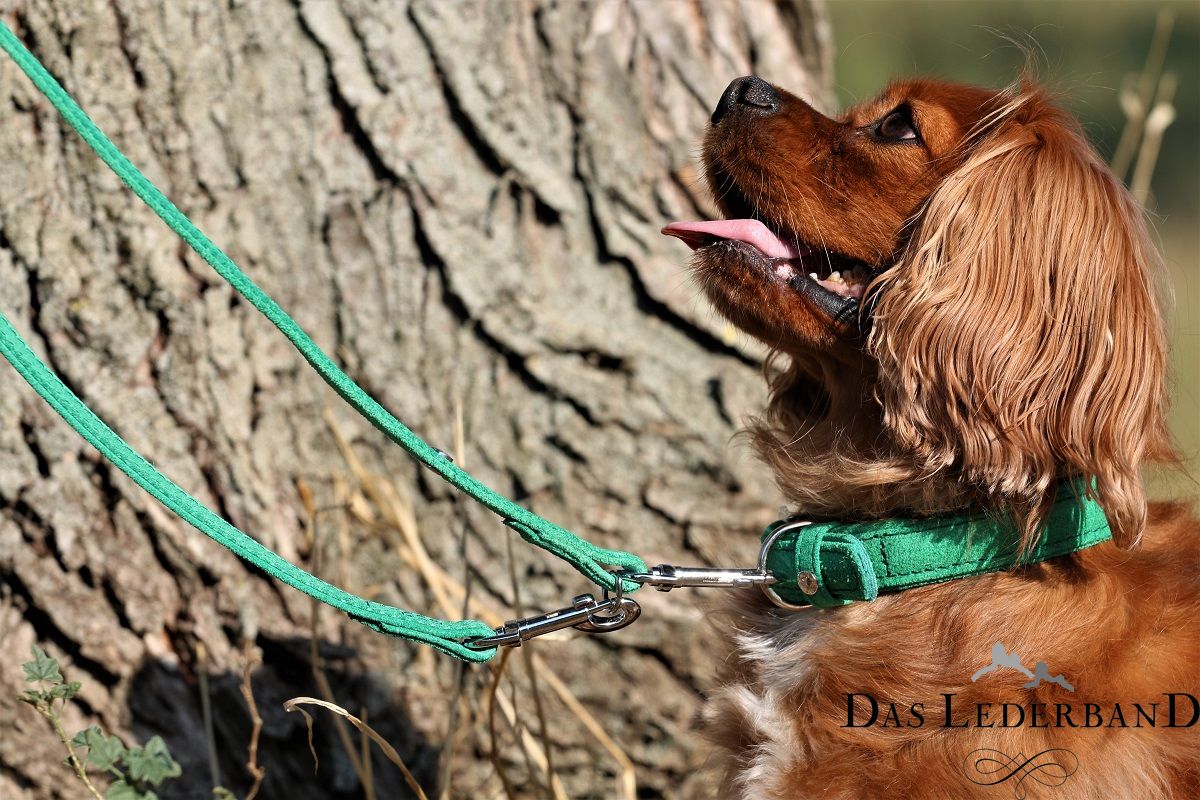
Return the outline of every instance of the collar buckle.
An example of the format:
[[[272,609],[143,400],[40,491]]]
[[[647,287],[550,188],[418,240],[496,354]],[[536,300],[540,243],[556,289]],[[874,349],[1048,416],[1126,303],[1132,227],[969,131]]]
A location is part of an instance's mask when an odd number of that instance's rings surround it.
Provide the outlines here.
[[[758,569],[765,573],[769,556],[778,539],[785,534],[810,526],[812,521],[792,517],[774,525],[763,538],[758,557]],[[778,579],[768,584],[762,584],[760,588],[765,597],[778,608],[791,611],[807,611],[814,607],[810,604],[793,603],[784,599],[772,586]],[[816,574],[804,572],[797,576],[797,582],[801,590],[807,597],[816,593]]]

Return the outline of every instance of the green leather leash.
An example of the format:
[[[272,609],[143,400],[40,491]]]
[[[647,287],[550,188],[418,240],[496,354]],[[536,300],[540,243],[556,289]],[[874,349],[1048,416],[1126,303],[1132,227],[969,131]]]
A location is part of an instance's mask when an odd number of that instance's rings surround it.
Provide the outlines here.
[[[644,569],[644,562],[632,554],[597,547],[485,486],[415,434],[361,388],[320,349],[308,334],[124,156],[4,23],[0,21],[0,46],[114,173],[245,299],[269,319],[292,343],[313,368],[350,405],[416,459],[499,516],[527,541],[565,560],[604,589],[636,590],[636,584],[626,582],[620,586],[611,568]],[[494,649],[479,651],[462,646],[463,641],[493,632],[481,622],[449,623],[372,603],[337,589],[292,565],[211,512],[159,472],[97,418],[28,347],[6,318],[0,313],[0,352],[44,399],[110,461],[190,524],[273,576],[381,631],[430,644],[454,656],[479,661],[494,655]]]
[[[1062,555],[1100,543],[1111,536],[1102,508],[1078,483],[1062,485],[1040,541],[1024,555],[1016,551],[1017,533],[1012,523],[981,513],[855,523],[785,520],[768,527],[755,569],[692,568],[661,565],[648,570],[642,560],[629,553],[600,548],[522,507],[479,482],[397,420],[338,367],[297,324],[182,213],[105,136],[7,27],[0,21],[0,45],[103,161],[200,256],[290,340],[323,379],[363,416],[422,463],[499,516],[526,540],[565,560],[606,590],[602,601],[581,594],[570,607],[507,623],[495,631],[480,621],[447,622],[367,600],[333,586],[291,564],[221,518],[167,478],[104,423],[36,355],[0,313],[0,352],[37,393],[101,454],[185,521],[260,569],[378,631],[427,644],[447,654],[469,661],[488,660],[499,646],[513,646],[535,636],[569,626],[593,633],[619,629],[636,620],[640,609],[626,594],[647,583],[665,591],[678,587],[730,587],[758,585],[781,607],[830,607],[877,598],[878,594],[1001,570]]]
[[[97,417],[28,347],[4,316],[0,313],[0,352],[53,409],[113,464],[185,521],[272,576],[337,609],[377,631],[428,644],[449,655],[472,661],[483,661],[495,654],[495,650],[475,650],[465,645],[463,641],[490,636],[493,629],[479,621],[446,622],[367,600],[333,586],[288,562],[214,513],[152,466]]]

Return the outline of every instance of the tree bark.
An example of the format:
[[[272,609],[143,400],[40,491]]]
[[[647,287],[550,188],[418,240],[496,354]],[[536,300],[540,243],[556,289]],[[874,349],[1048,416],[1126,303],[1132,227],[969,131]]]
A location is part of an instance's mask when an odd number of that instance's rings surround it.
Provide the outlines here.
[[[720,322],[688,280],[682,246],[657,234],[667,220],[713,214],[697,177],[697,144],[712,105],[729,79],[753,71],[821,103],[828,97],[829,31],[823,8],[805,0],[371,2],[364,0],[17,2],[0,14],[117,144],[379,401],[487,483],[601,545],[636,551],[650,562],[747,564],[779,500],[766,473],[732,437],[743,418],[762,404],[761,351]],[[353,591],[443,617],[436,580],[411,566],[412,546],[402,537],[410,509],[430,558],[481,602],[510,614],[560,607],[588,586],[572,569],[536,551],[412,462],[335,398],[283,339],[125,189],[6,58],[0,65],[0,308],[71,387],[137,449],[204,502],[284,556]],[[40,641],[85,688],[66,721],[77,729],[94,722],[133,741],[163,735],[185,772],[161,797],[208,797],[211,744],[222,783],[242,795],[251,783],[244,766],[251,721],[238,687],[247,657],[262,656],[252,681],[264,724],[259,759],[268,769],[261,797],[364,797],[362,782],[330,716],[315,720],[320,769],[314,776],[302,720],[281,710],[287,697],[315,693],[310,637],[336,701],[386,735],[429,791],[464,797],[503,796],[486,734],[490,669],[459,666],[422,648],[375,635],[259,574],[172,516],[90,449],[6,365],[0,368],[0,616],[0,797],[78,797],[53,735],[17,698],[30,645]],[[703,617],[694,595],[642,593],[644,618],[618,635],[540,642],[533,649],[632,760],[641,797],[705,797],[704,751],[692,731],[705,671]],[[540,797],[552,773],[567,797],[617,797],[622,765],[542,681],[535,690],[517,652],[499,689],[545,750],[534,694],[544,709],[551,763],[541,768],[496,708],[496,758],[519,797]],[[371,760],[374,797],[408,797],[401,775],[376,752]],[[336,442],[342,435],[364,467],[356,473]],[[202,698],[212,703],[213,731],[205,732]],[[398,487],[391,507],[376,478]]]

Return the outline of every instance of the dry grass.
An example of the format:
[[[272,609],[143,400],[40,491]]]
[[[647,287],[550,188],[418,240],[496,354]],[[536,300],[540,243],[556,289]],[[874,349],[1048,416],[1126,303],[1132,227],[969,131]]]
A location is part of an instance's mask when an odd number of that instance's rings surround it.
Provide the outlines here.
[[[258,749],[263,723],[253,696],[251,675],[260,658],[256,652],[247,652],[240,689],[250,714],[252,726],[247,752],[246,770],[254,782],[242,800],[255,800],[266,774],[266,768],[258,763]]]
[[[516,659],[508,649],[482,669],[470,669],[421,647],[416,653],[410,690],[428,687],[422,708],[436,708],[439,693],[444,695],[444,728],[421,732],[443,746],[438,800],[491,797],[566,800],[569,796],[556,766],[550,743],[567,737],[588,742],[590,762],[610,765],[615,775],[614,798],[636,800],[636,774],[631,759],[551,667],[528,643]],[[474,617],[494,626],[527,612],[521,607],[519,582],[509,553],[509,574],[516,600],[513,608],[502,608],[473,595],[466,575],[461,581],[430,559],[414,509],[405,491],[388,478],[367,470],[329,409],[323,416],[347,466],[330,480],[334,502],[319,508],[308,485],[298,486],[307,521],[303,553],[314,571],[366,595],[372,587],[353,587],[349,567],[350,542],[364,533],[378,537],[403,563],[421,577],[428,607],[412,609],[444,618]],[[353,640],[365,634],[313,603],[311,623],[313,674],[320,697],[289,700],[289,711],[303,703],[335,710],[338,737],[369,798],[377,796],[372,783],[369,742],[374,742],[401,771],[419,797],[425,797],[397,752],[365,722],[336,704],[315,643],[336,633],[321,626],[335,625],[337,638]],[[465,461],[461,422],[456,425],[455,457],[460,465]],[[336,518],[337,535],[327,535],[320,521]],[[519,703],[531,704],[533,713],[519,711]],[[350,724],[363,734],[355,743]],[[493,766],[489,772],[479,769],[487,761]]]
[[[1150,195],[1151,178],[1161,150],[1162,137],[1167,127],[1174,121],[1176,113],[1173,103],[1177,82],[1176,76],[1163,70],[1174,22],[1174,13],[1168,9],[1161,9],[1157,17],[1155,31],[1141,74],[1127,75],[1119,94],[1120,106],[1126,122],[1110,165],[1118,178],[1125,180],[1132,165],[1133,171],[1128,181],[1131,192],[1141,204],[1146,205]]]
[[[379,734],[366,723],[337,704],[315,698],[302,696],[290,699],[284,703],[284,709],[289,712],[297,711],[303,715],[308,728],[309,746],[314,762],[318,761],[312,739],[314,719],[302,706],[312,705],[324,708],[347,720],[362,732],[365,738],[377,744],[388,759],[400,769],[408,786],[420,800],[428,800],[427,796],[403,760],[386,739]],[[369,765],[369,748],[364,747],[359,754],[360,764]]]

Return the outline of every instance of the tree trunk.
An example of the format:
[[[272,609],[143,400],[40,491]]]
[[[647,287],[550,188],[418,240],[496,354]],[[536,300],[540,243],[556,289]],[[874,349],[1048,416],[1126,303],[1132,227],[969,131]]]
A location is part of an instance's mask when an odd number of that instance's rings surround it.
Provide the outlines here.
[[[759,350],[721,323],[688,281],[684,248],[657,233],[666,220],[712,214],[697,176],[696,147],[712,105],[729,79],[754,71],[819,103],[827,97],[828,25],[822,8],[804,0],[372,2],[368,1],[15,2],[3,17],[120,147],[376,398],[485,482],[601,545],[635,551],[651,562],[747,564],[779,501],[766,473],[732,436],[763,400]],[[493,669],[456,664],[426,649],[376,635],[258,573],[165,511],[87,446],[5,365],[0,368],[0,687],[0,797],[81,797],[49,726],[17,698],[30,644],[41,642],[85,688],[66,716],[69,732],[95,722],[133,742],[162,734],[185,771],[160,797],[207,797],[215,779],[244,796],[251,717],[239,690],[243,665],[259,657],[252,684],[264,725],[257,757],[268,771],[261,798],[409,797],[402,776],[376,751],[364,766],[356,733],[347,748],[333,716],[314,710],[319,771],[314,775],[302,718],[282,711],[283,699],[325,692],[388,738],[432,796],[503,797],[502,770],[515,797],[628,797],[631,761],[640,797],[706,796],[703,750],[692,730],[707,666],[696,595],[644,593],[643,619],[610,638],[564,636],[531,648],[543,664],[531,684],[525,651],[514,654],[492,700]],[[0,65],[0,308],[66,382],[131,444],[209,506],[286,557],[353,591],[436,616],[463,616],[460,586],[501,616],[560,607],[589,586],[576,572],[531,547],[411,461],[341,403],[276,332],[166,229],[73,134],[7,58]],[[598,742],[580,715],[589,712],[614,742]],[[446,573],[421,563],[413,536]]]

